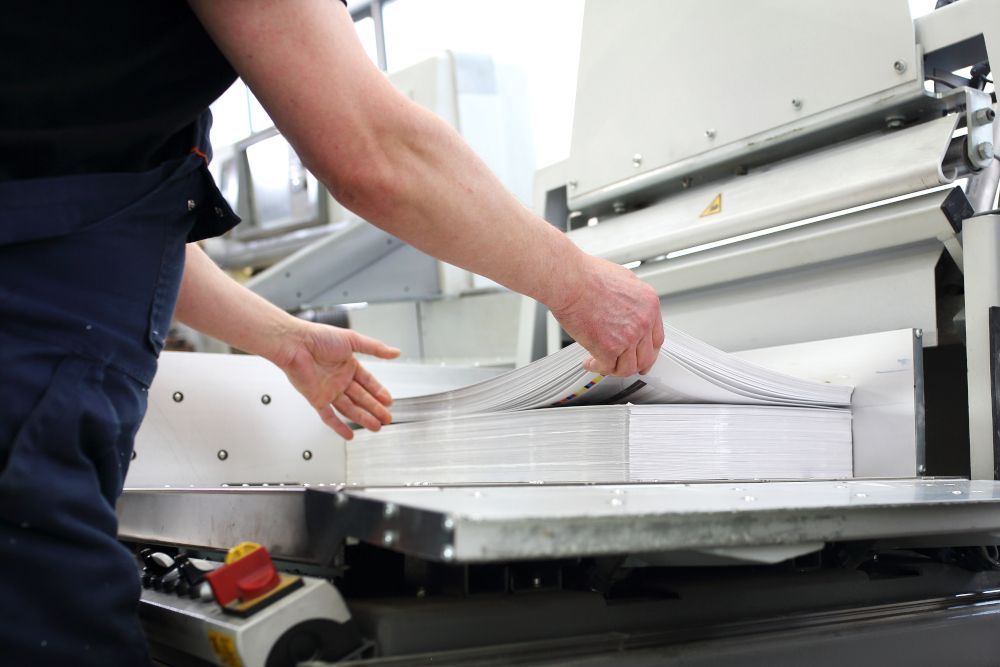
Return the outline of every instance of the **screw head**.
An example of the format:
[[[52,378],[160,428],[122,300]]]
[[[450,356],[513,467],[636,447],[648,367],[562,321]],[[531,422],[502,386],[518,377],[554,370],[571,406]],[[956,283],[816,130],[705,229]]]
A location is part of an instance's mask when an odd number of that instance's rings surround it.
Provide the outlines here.
[[[189,199],[186,203],[187,204],[187,208],[190,212],[196,208],[196,203],[193,199]]]
[[[228,454],[227,450],[223,449],[219,449],[217,453],[217,457],[220,461],[224,461],[228,458]]]
[[[304,450],[302,454],[302,458],[307,461],[311,460],[313,456],[311,450]]]
[[[716,131],[714,128],[710,128],[705,131],[705,134],[706,138],[710,139],[714,139],[716,136]]]
[[[693,181],[690,177],[686,177],[681,180],[681,185],[683,189],[689,189],[692,185]]]
[[[446,545],[442,550],[441,556],[444,561],[449,561],[453,560],[454,556],[454,548],[450,545]]]
[[[643,160],[643,156],[637,153],[632,156],[632,165],[635,169],[641,167]]]
[[[173,401],[178,403],[183,401],[184,397],[183,393],[179,391],[175,391],[172,395],[172,397]]]
[[[893,63],[893,68],[896,72],[900,74],[904,73],[907,69],[907,65],[906,61],[902,60],[898,60]]]
[[[396,540],[396,535],[394,531],[388,530],[383,533],[383,544],[388,545],[386,546],[393,544]]]
[[[272,399],[271,399],[270,395],[266,394],[262,395],[261,400],[262,404],[266,405],[270,404]]]
[[[905,121],[904,117],[896,116],[891,116],[886,119],[886,125],[888,129],[899,129],[904,125]]]
[[[992,143],[988,142],[982,142],[976,146],[976,152],[979,158],[983,160],[991,160],[994,156],[994,147]]]
[[[569,189],[572,190],[576,190],[578,187],[578,181],[574,180],[570,180],[567,184]]]
[[[796,109],[801,109],[803,105],[803,104],[802,100],[798,98],[794,98],[791,102],[793,107]]]

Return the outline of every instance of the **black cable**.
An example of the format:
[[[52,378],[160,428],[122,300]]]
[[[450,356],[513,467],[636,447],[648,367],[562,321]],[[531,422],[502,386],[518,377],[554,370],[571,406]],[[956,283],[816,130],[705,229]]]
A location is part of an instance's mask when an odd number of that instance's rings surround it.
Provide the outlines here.
[[[931,75],[925,75],[925,79],[934,81],[942,84],[954,89],[958,87],[957,85],[945,79]]]

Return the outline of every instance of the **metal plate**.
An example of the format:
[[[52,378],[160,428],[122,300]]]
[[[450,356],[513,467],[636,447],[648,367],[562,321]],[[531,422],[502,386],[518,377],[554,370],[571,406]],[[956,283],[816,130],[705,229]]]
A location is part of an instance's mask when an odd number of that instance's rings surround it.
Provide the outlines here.
[[[120,537],[133,541],[222,550],[246,539],[264,544],[277,558],[329,564],[347,536],[420,557],[447,562],[476,562],[573,557],[589,555],[712,550],[850,540],[920,538],[936,545],[951,538],[962,545],[996,543],[1000,532],[1000,483],[989,481],[941,480],[839,481],[549,486],[408,487],[359,489],[303,488],[128,489],[118,503]]]
[[[352,489],[329,498],[330,515],[352,537],[433,560],[475,562],[751,546],[884,538],[981,534],[987,544],[1000,529],[1000,483],[984,481],[896,480],[888,481],[838,481],[566,486],[431,487]]]

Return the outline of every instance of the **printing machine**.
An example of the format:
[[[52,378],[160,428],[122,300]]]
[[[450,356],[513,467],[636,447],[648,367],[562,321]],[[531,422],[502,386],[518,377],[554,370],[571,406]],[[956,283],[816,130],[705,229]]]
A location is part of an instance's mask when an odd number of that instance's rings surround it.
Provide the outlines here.
[[[707,665],[897,663],[992,665],[1000,661],[1000,451],[998,363],[1000,348],[1000,215],[995,209],[1000,170],[992,151],[999,131],[986,62],[1000,54],[1000,2],[960,0],[913,21],[906,0],[736,3],[725,0],[587,0],[571,156],[537,175],[536,208],[587,251],[627,265],[658,290],[669,322],[716,345],[788,371],[855,384],[854,478],[839,480],[723,480],[706,483],[414,485],[361,488],[345,477],[342,446],[273,367],[248,356],[165,354],[119,508],[121,540],[135,547],[144,588],[140,611],[156,658],[165,664],[280,665],[370,664]],[[539,307],[527,301],[520,309],[521,350],[529,357],[562,344],[562,331]],[[392,387],[455,384],[474,379],[457,369],[386,365],[375,369]],[[449,313],[461,312],[465,297],[452,298]]]

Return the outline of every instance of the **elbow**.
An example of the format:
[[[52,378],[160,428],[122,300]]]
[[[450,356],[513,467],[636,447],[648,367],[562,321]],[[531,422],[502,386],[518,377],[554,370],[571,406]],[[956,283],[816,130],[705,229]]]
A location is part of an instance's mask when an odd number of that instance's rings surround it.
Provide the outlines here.
[[[365,219],[377,224],[381,220],[389,219],[403,206],[405,201],[403,184],[400,177],[400,169],[397,162],[390,156],[380,154],[373,157],[361,158],[345,161],[319,178],[326,184],[332,195],[340,204]]]

